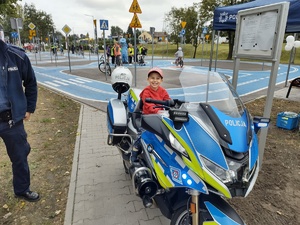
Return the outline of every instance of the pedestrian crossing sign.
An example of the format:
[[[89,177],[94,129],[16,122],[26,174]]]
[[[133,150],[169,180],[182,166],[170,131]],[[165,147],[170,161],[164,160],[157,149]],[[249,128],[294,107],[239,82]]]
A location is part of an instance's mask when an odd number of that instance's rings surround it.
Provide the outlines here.
[[[108,30],[108,20],[100,20],[100,30]]]

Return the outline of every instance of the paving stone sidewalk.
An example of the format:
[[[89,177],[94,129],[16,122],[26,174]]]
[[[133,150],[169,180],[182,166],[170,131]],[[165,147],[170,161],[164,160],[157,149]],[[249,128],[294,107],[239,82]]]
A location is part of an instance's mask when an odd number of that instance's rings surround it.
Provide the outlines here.
[[[133,194],[131,181],[129,175],[125,174],[121,158],[117,149],[107,145],[106,113],[86,105],[82,105],[79,120],[78,135],[75,148],[73,165],[64,225],[78,225],[82,224],[87,225],[168,225],[171,221],[163,217],[158,208],[145,209],[140,198]]]

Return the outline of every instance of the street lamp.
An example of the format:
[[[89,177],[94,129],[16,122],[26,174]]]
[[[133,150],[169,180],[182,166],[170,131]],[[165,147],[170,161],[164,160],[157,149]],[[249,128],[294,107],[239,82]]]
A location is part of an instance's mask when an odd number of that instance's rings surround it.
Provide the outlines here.
[[[154,44],[153,46],[154,42],[154,39],[153,41],[155,29],[154,27],[150,27],[150,31],[152,40],[152,69],[153,67],[153,62],[154,48]]]
[[[96,46],[96,31],[95,33],[96,28],[96,26],[95,28],[93,24],[94,38],[94,49]],[[94,25],[94,16],[93,15],[83,14],[86,16],[92,17],[93,23]]]

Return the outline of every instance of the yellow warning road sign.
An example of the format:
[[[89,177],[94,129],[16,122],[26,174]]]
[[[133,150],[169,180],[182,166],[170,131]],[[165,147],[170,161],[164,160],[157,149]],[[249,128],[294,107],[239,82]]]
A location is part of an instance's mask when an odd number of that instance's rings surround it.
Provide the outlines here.
[[[29,30],[29,36],[36,36],[36,31],[34,30]]]
[[[184,22],[183,20],[181,23],[182,28],[185,28],[186,24],[185,20]]]
[[[129,26],[132,28],[142,28],[142,26],[140,22],[136,13],[135,12],[131,22]]]
[[[142,13],[141,9],[137,1],[138,0],[133,0],[133,1],[129,10],[129,12],[134,13]]]

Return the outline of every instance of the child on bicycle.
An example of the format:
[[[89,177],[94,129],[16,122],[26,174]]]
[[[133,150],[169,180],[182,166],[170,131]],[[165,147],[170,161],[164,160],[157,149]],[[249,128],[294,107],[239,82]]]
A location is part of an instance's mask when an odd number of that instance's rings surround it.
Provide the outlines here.
[[[175,54],[176,59],[175,60],[175,64],[178,65],[178,62],[181,57],[181,60],[183,60],[183,52],[181,47],[179,47],[177,52]]]

